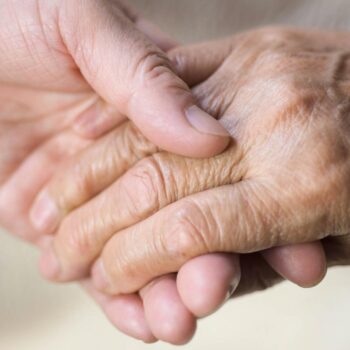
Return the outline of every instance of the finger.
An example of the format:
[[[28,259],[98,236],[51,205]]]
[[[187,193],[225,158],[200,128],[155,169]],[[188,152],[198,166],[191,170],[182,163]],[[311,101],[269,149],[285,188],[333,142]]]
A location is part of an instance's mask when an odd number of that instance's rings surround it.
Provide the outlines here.
[[[327,270],[327,262],[324,250],[322,244],[319,242],[312,242],[310,243],[306,243],[273,248],[264,251],[262,254],[271,267],[284,278],[289,280],[302,287],[312,287],[320,283],[323,279]]]
[[[116,182],[85,205],[79,208],[64,220],[55,237],[53,249],[57,257],[61,272],[57,275],[52,275],[51,279],[58,281],[68,281],[83,277],[89,270],[92,263],[99,255],[107,241],[115,233],[146,218],[167,205],[190,194],[218,186],[238,181],[241,175],[241,166],[237,165],[235,171],[231,171],[225,159],[230,158],[230,164],[238,163],[239,155],[233,145],[225,154],[206,160],[194,160],[163,153],[155,154],[139,162]],[[66,187],[78,188],[74,183],[70,183],[72,176],[66,171],[64,175],[67,179]],[[103,207],[103,220],[95,214],[100,212]],[[58,188],[58,194],[62,195],[67,190]],[[138,146],[133,151],[135,157],[137,153]]]
[[[167,52],[178,45],[177,41],[173,39],[167,35],[157,26],[153,23],[141,17],[138,17],[135,22],[136,27],[149,37],[159,48],[165,52]]]
[[[76,118],[73,124],[73,129],[81,136],[90,139],[96,139],[114,128],[119,125],[126,120],[126,117],[120,113],[111,105],[104,102],[100,99],[98,99]]]
[[[322,242],[326,254],[328,265],[329,267],[336,266],[349,265],[350,257],[349,250],[350,252],[350,233],[342,236],[334,236],[326,237]]]
[[[198,317],[203,317],[213,312],[227,300],[237,288],[241,276],[238,257],[233,254],[208,254],[190,260],[181,267],[177,277],[177,283],[180,296],[186,306],[192,313]],[[319,242],[314,242],[282,247],[271,248],[262,252],[262,254],[273,270],[279,274],[285,279],[304,287],[309,287],[318,284],[323,278],[327,268],[325,256],[322,246]]]
[[[131,123],[125,123],[117,129],[94,143],[82,153],[78,154],[67,164],[60,171],[45,187],[38,195],[32,206],[30,213],[31,221],[36,230],[42,233],[51,233],[55,230],[62,218],[72,210],[88,200],[105,188],[117,178],[121,175],[131,166],[139,160],[157,151],[156,147],[145,139],[136,129]]]
[[[142,17],[135,7],[130,4],[125,3],[121,1],[117,6],[121,9],[126,16],[134,23],[136,27],[149,37],[149,39],[155,43],[161,49],[166,52],[171,48],[177,45],[175,41],[163,32],[158,26]]]
[[[177,290],[175,275],[167,275],[156,280],[151,283],[142,290],[140,294],[144,305],[146,318],[153,334],[159,339],[166,342],[177,345],[183,345],[191,340],[196,330],[196,321],[194,317],[185,306],[182,301]]]
[[[239,283],[241,274],[238,255],[233,254],[208,254],[192,259],[183,265],[180,269],[177,276],[177,286],[181,299],[188,309],[197,317],[204,317],[209,315],[216,311],[221,306],[232,296]]]
[[[183,80],[191,87],[205,81],[221,66],[232,50],[234,43],[231,37],[223,40],[218,40],[210,42],[195,44],[188,46],[179,46],[169,51],[168,54],[175,67],[176,71]]]
[[[283,281],[283,277],[272,268],[263,257],[260,253],[253,253],[249,254],[243,254],[240,256],[241,274],[241,280],[232,297],[235,298],[255,292],[262,291],[272,287],[277,284]]]
[[[219,153],[225,149],[229,141],[229,136],[221,124],[196,106],[194,99],[188,87],[175,73],[169,60],[162,50],[153,43],[117,8],[108,2],[84,1],[76,1],[62,11],[62,25],[61,32],[68,51],[75,61],[84,77],[105,101],[113,105],[123,114],[133,120],[147,138],[163,149],[183,155],[198,157],[206,157]],[[90,23],[94,23],[93,30]]]
[[[136,294],[111,297],[97,291],[89,279],[81,283],[83,287],[101,308],[107,317],[114,326],[122,332],[127,335],[147,343],[153,343],[157,340],[150,330],[145,316],[144,309],[141,298]]]
[[[157,340],[152,333],[148,325],[145,315],[142,300],[138,294],[131,294],[112,297],[98,291],[94,286],[90,278],[80,281],[80,284],[101,308],[106,316],[115,327],[125,334],[132,337],[143,341],[147,343],[151,343]],[[48,236],[42,236],[36,243],[39,249],[44,250],[48,248],[52,243],[52,237]],[[39,263],[39,269],[44,276],[50,267],[50,263],[45,259],[41,259]]]
[[[8,181],[3,184],[0,193],[0,216],[2,225],[11,232],[26,240],[33,241],[40,237],[40,232],[33,228],[30,222],[28,213],[37,193],[53,175],[57,168],[57,164],[63,161],[86,146],[88,142],[83,140],[70,131],[64,131],[59,133],[32,152],[20,166],[16,170]]]
[[[99,262],[99,269],[95,270],[99,275],[99,288],[113,294],[129,292],[137,290],[150,280],[158,276],[178,270],[185,262],[194,257],[211,252],[228,252],[247,253],[261,250],[276,246],[311,241],[322,238],[321,227],[316,233],[317,225],[313,222],[309,222],[307,214],[304,221],[295,221],[292,212],[281,212],[280,207],[288,207],[281,201],[278,205],[266,191],[265,186],[249,181],[243,181],[236,184],[202,192],[179,201],[168,206],[142,222],[120,232],[112,237],[105,247]],[[305,202],[305,214],[310,210]]]

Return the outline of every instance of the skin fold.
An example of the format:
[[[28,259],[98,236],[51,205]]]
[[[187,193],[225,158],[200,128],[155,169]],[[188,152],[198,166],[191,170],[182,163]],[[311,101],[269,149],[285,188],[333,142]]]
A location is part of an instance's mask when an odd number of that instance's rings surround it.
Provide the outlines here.
[[[184,115],[187,107],[193,107],[194,99],[185,83],[178,77],[172,64],[161,49],[167,50],[175,44],[134,12],[117,1],[22,1],[12,0],[0,2],[0,34],[1,44],[0,53],[0,143],[1,147],[0,178],[0,222],[8,231],[45,249],[51,245],[51,238],[42,238],[42,231],[31,224],[29,212],[37,195],[52,177],[75,155],[93,143],[92,139],[111,129],[126,119],[125,114],[133,120],[153,142],[165,149],[192,156],[208,156],[220,152],[227,146],[228,136],[221,126],[202,111]],[[88,275],[82,283],[114,324],[127,334],[148,342],[157,340],[150,327],[149,322],[158,338],[175,343],[183,343],[189,340],[195,330],[195,317],[184,306],[175,284],[174,275],[167,275],[140,293],[121,297],[111,297],[97,291]],[[203,305],[194,309],[199,314],[207,314],[213,311],[223,302],[228,290],[232,291],[238,282],[238,259],[224,255],[211,255],[203,262],[195,259],[193,263],[194,270],[185,276],[193,275],[202,276],[197,285],[200,294],[209,297],[209,303],[204,297]],[[168,303],[169,315],[176,315],[167,323],[163,316],[149,311],[146,316],[140,297],[144,298],[148,310],[156,309],[152,303],[156,299]],[[223,272],[218,283],[211,283],[208,266],[220,266]],[[202,281],[210,281],[211,286],[219,286],[208,292],[203,286]],[[97,194],[107,184],[99,178],[101,189],[95,189]],[[318,276],[310,275],[308,279],[316,283]],[[299,275],[294,281],[304,284]],[[145,91],[157,92],[149,96]],[[44,217],[42,211],[38,221]]]
[[[190,258],[213,251],[248,253],[278,245],[311,241],[328,237],[326,242],[344,240],[349,231],[349,96],[348,47],[350,38],[348,33],[323,33],[271,28],[242,34],[215,44],[207,44],[177,51],[179,66],[190,62],[198,64],[198,76],[203,78],[203,66],[213,68],[213,74],[204,82],[194,88],[195,93],[202,102],[202,106],[218,117],[232,135],[234,142],[225,153],[209,161],[218,162],[219,172],[209,173],[221,186],[213,190],[208,190],[189,196],[162,209],[139,224],[121,230],[109,240],[94,270],[101,289],[109,293],[132,292],[154,277],[177,269]],[[203,162],[190,164],[194,184],[206,184]],[[161,155],[155,161],[162,177],[166,179],[169,159]],[[181,178],[172,186],[172,191],[181,189]],[[214,85],[217,93],[214,98],[209,93]],[[219,163],[228,153],[231,161]],[[161,182],[155,182],[152,187],[161,189]],[[190,70],[184,67],[182,77]],[[198,57],[208,57],[201,61]],[[209,51],[215,52],[212,58]]]
[[[72,156],[89,145],[90,141],[127,118],[123,114],[134,115],[141,124],[145,118],[160,122],[153,127],[148,123],[148,137],[165,148],[194,156],[207,156],[223,150],[228,142],[227,132],[214,120],[204,113],[200,113],[204,123],[192,116],[200,132],[184,116],[186,104],[193,105],[190,89],[173,73],[169,60],[162,51],[174,46],[174,42],[127,6],[117,1],[46,1],[32,0],[24,2],[11,0],[0,2],[0,38],[2,44],[0,50],[0,144],[1,148],[0,181],[0,222],[9,232],[43,247],[47,244],[30,222],[28,213],[35,196],[60,166]],[[128,334],[145,341],[155,340],[145,320],[143,308],[136,309],[129,305],[130,298],[119,299],[109,298],[98,292],[87,278],[84,285],[114,324]],[[158,110],[155,116],[153,105],[158,105],[160,95],[173,105],[173,116]],[[166,144],[161,140],[162,134],[157,129],[167,116],[172,118],[173,126],[166,138]],[[147,97],[147,107],[142,99],[144,86],[158,93]],[[176,142],[178,133],[188,135],[184,146]],[[124,325],[115,316],[120,314],[126,315]],[[207,134],[208,126],[212,126],[215,134]],[[96,37],[95,33],[104,34],[103,40]],[[98,73],[93,67],[105,67]],[[139,113],[138,108],[149,113]],[[136,69],[124,69],[126,65]],[[117,55],[120,62],[114,61]],[[129,81],[128,87],[123,81]],[[152,89],[153,83],[158,89]]]
[[[136,292],[152,279],[177,271],[182,280],[181,268],[186,261],[207,253],[220,251],[241,253],[242,277],[237,293],[265,288],[276,280],[276,274],[263,263],[262,256],[272,265],[276,257],[289,256],[288,250],[281,249],[272,257],[264,251],[261,255],[251,253],[275,246],[322,240],[329,266],[348,263],[349,204],[348,115],[348,57],[346,48],[349,43],[349,34],[343,33],[298,31],[291,29],[267,28],[246,33],[218,42],[177,49],[171,53],[181,77],[191,84],[200,104],[225,125],[233,139],[229,148],[221,155],[205,160],[183,158],[157,150],[134,165],[112,184],[86,204],[69,214],[63,221],[54,239],[54,252],[59,258],[60,266],[44,271],[50,278],[63,281],[76,278],[86,270],[99,252],[93,250],[104,245],[101,257],[94,265],[93,272],[95,283],[103,291],[112,294]],[[58,176],[43,192],[50,195],[63,213],[70,210],[70,197],[59,184],[66,188],[69,171]],[[132,144],[131,150],[138,149],[133,143],[135,139],[145,147],[137,130],[126,124],[121,127],[127,135],[123,140]],[[96,174],[103,168],[84,161],[78,165],[81,173]],[[94,177],[87,176],[82,194],[85,201],[92,185],[86,185]],[[47,269],[53,252],[49,250],[42,260]],[[81,194],[78,190],[72,197],[78,198]],[[91,254],[89,262],[83,261]],[[178,282],[179,287],[187,283]],[[187,298],[179,291],[181,298]]]
[[[140,29],[161,48],[167,49],[173,45],[150,25],[117,1],[28,1],[24,4],[19,1],[3,1],[1,5],[1,30],[0,71],[1,82],[0,93],[2,101],[0,142],[2,146],[0,177],[0,221],[8,230],[28,240],[35,241],[43,247],[50,246],[50,239],[37,241],[41,232],[30,227],[28,213],[35,196],[57,170],[67,159],[90,144],[86,137],[95,137],[126,118],[122,114],[127,114],[154,142],[166,149],[193,156],[208,156],[220,151],[227,146],[227,137],[219,126],[201,112],[185,116],[187,121],[183,118],[187,107],[191,107],[194,102],[186,85],[174,75],[173,67],[161,51],[140,34]],[[125,332],[146,341],[154,341],[156,332],[159,339],[177,343],[186,342],[192,335],[195,327],[194,318],[183,305],[174,286],[174,275],[168,275],[141,292],[148,310],[152,310],[152,300],[172,300],[174,315],[181,315],[176,319],[186,326],[182,329],[172,328],[176,321],[164,323],[164,316],[147,311],[145,316],[140,299],[137,294],[113,299],[96,291],[88,280],[83,283],[114,323]],[[224,267],[231,266],[223,277],[220,291],[233,288],[232,283],[237,282],[236,263],[228,265],[233,256],[226,256],[224,262],[220,256],[211,256],[209,267],[222,262]],[[118,87],[112,78],[114,74],[136,84],[137,93],[129,100],[130,90],[136,88],[125,83]],[[140,60],[133,65],[129,59],[120,54],[128,51],[129,42],[141,43],[133,46],[132,57]],[[310,273],[313,282],[320,278],[321,268]],[[165,129],[160,118],[169,114]],[[123,62],[138,69],[132,70],[124,69]],[[279,272],[287,277],[287,272],[280,263]],[[157,94],[145,94],[146,90],[159,92],[158,87],[164,88]],[[295,256],[301,250],[294,247],[289,249]],[[118,319],[117,314],[123,314],[128,323]],[[177,131],[181,138],[163,131]],[[295,281],[305,285],[305,281],[292,277]],[[157,322],[163,323],[167,327],[157,328]],[[109,41],[119,45],[102,46]],[[167,113],[161,113],[162,109],[154,106],[166,107]],[[110,66],[119,67],[118,72],[111,70]],[[168,128],[170,121],[176,121],[172,128]],[[103,38],[94,36],[95,33],[104,34]],[[304,254],[310,246],[302,246]],[[268,254],[279,257],[271,250]],[[130,39],[118,41],[116,37]],[[258,269],[256,277],[264,271]],[[214,134],[206,133],[210,130],[215,130]],[[99,71],[93,67],[104,67]],[[115,61],[117,51],[119,62]],[[151,332],[148,323],[153,324]],[[177,144],[171,140],[181,140]],[[182,300],[186,298],[183,291]],[[97,24],[92,28],[91,23]]]
[[[346,49],[350,39],[347,33],[299,31],[291,29],[268,28],[243,34],[218,42],[177,49],[172,54],[181,77],[196,85],[193,90],[203,108],[207,109],[226,126],[233,138],[231,145],[223,154],[207,160],[186,159],[162,152],[158,152],[138,163],[107,189],[75,213],[82,225],[74,239],[63,238],[68,227],[79,227],[72,214],[67,217],[55,238],[55,251],[66,262],[74,260],[71,247],[83,248],[84,254],[97,244],[90,232],[116,232],[103,249],[101,259],[97,261],[93,270],[96,282],[107,293],[127,293],[136,291],[153,278],[179,269],[188,259],[213,251],[248,253],[279,245],[324,239],[324,244],[330,264],[346,262],[349,204],[349,140],[348,100],[349,88],[348,57]],[[95,220],[93,215],[103,204],[104,220]],[[148,218],[130,227],[130,216]],[[55,182],[49,193],[54,197],[55,187],[60,188]],[[118,211],[118,219],[111,218],[111,211]],[[182,171],[183,176],[174,176],[175,171]],[[108,207],[108,194],[114,199]],[[340,255],[335,259],[334,248]]]

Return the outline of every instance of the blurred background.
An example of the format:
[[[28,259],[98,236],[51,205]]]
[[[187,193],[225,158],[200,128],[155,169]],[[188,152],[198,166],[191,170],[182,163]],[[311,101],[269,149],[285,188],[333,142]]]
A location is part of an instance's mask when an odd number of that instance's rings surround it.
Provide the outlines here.
[[[350,341],[348,326],[348,316],[350,312],[350,268],[337,268],[330,271],[323,283],[317,287],[306,291],[288,283],[281,284],[271,290],[232,300],[215,315],[200,322],[197,337],[185,348],[195,350],[217,349],[262,350],[280,349],[321,350],[348,350]],[[163,350],[174,348],[164,344],[148,345],[129,339],[116,331],[108,322],[95,304],[75,285],[56,286],[42,280],[37,271],[37,251],[0,230],[0,350],[24,350],[117,349],[140,350],[148,348]],[[279,23],[310,27],[350,29],[349,13],[350,5],[348,0],[200,0],[131,0],[134,4],[163,29],[182,42],[187,43],[223,36],[259,25]]]

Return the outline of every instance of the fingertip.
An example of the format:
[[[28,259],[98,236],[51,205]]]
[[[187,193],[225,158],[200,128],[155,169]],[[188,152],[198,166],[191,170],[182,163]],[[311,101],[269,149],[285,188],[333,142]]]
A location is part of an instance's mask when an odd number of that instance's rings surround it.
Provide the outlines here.
[[[118,329],[125,334],[142,341],[146,343],[153,343],[157,341],[150,329],[145,318],[144,310],[141,298],[136,294],[131,294],[115,296],[110,296],[100,292],[94,287],[91,279],[81,280],[80,284],[96,302],[101,308],[111,323]]]
[[[233,254],[208,254],[193,259],[186,263],[180,270],[177,277],[177,287],[182,300],[186,306],[192,313],[198,317],[204,317],[209,315],[216,311],[232,294],[239,284],[240,278],[240,269],[238,256]]]
[[[306,243],[273,248],[262,252],[265,259],[273,269],[286,279],[304,288],[309,288],[318,285],[325,277],[327,270],[327,263],[325,253],[321,242],[313,242],[309,243]]]
[[[111,297],[104,303],[103,308],[108,318],[113,325],[122,332],[127,335],[142,341],[148,344],[154,343],[158,340],[153,334],[147,322],[144,311],[142,301],[138,295],[130,294],[131,295],[126,295]]]
[[[30,210],[29,217],[32,224],[35,229],[39,232],[45,234],[52,234],[58,225],[60,220],[60,212],[55,202],[47,192],[45,190],[37,196]]]
[[[175,276],[166,276],[153,282],[151,286],[144,288],[141,294],[142,295],[146,318],[153,334],[160,340],[175,345],[183,345],[189,342],[192,338],[196,329],[196,321],[194,317],[185,306],[182,302],[178,293],[175,280]]]
[[[187,86],[183,82],[178,84],[178,88],[170,88],[167,86],[161,89],[163,83],[153,89],[142,89],[134,96],[129,105],[129,115],[142,133],[146,137],[156,145],[162,149],[179,155],[198,158],[204,158],[216,155],[224,151],[230,143],[231,137],[222,124],[203,110],[194,104],[193,96]],[[173,76],[175,73],[169,73]],[[180,79],[176,77],[173,79]]]

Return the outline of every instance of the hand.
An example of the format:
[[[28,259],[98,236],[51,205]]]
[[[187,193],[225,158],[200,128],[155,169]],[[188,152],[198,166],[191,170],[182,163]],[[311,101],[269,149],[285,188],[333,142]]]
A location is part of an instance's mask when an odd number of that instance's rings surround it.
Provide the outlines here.
[[[190,193],[217,186],[217,180],[213,175],[221,172],[226,163],[233,161],[229,152],[223,154],[221,158],[200,161],[179,157],[158,151],[156,147],[145,139],[132,124],[124,124],[96,142],[72,160],[71,164],[65,165],[39,196],[33,210],[42,206],[42,200],[53,200],[61,215],[62,223],[53,239],[54,250],[48,249],[42,258],[41,269],[45,276],[53,280],[68,281],[81,278],[88,275],[90,266],[97,257],[110,237],[117,231],[141,221],[152,213]],[[240,273],[237,256],[226,254],[214,254],[199,257],[186,263],[180,270],[175,282],[175,275],[168,275],[152,282],[140,291],[139,295],[119,296],[118,301],[120,318],[112,319],[120,328],[135,336],[134,328],[127,317],[126,309],[138,310],[137,315],[146,319],[152,333],[156,338],[173,343],[183,343],[189,340],[194,331],[194,316],[203,317],[216,310],[234,290],[239,281]],[[303,286],[313,285],[321,280],[325,272],[325,263],[322,248],[319,244],[307,244],[273,249],[262,253],[273,268],[285,277]],[[239,289],[240,294],[270,286],[282,279],[261,256],[257,255],[242,260],[243,277]],[[163,180],[164,186],[157,191],[156,180]],[[201,176],[196,176],[198,169],[202,169]],[[54,252],[60,259],[56,263]],[[157,164],[165,166],[158,169]],[[114,183],[109,185],[115,179]]]
[[[10,231],[28,240],[37,241],[39,233],[32,228],[28,219],[28,212],[35,195],[56,171],[59,165],[90,143],[85,137],[97,137],[126,118],[122,115],[127,113],[138,125],[145,124],[148,136],[164,148],[195,156],[206,156],[220,151],[226,147],[228,140],[226,133],[215,120],[210,119],[204,112],[198,111],[197,116],[193,114],[194,106],[187,115],[189,122],[184,118],[186,108],[190,107],[192,98],[187,86],[172,72],[169,61],[160,49],[168,50],[174,44],[162,35],[151,25],[128,8],[117,1],[27,1],[7,0],[0,3],[0,37],[1,41],[0,56],[0,131],[1,158],[0,173],[0,223]],[[113,318],[116,300],[104,298],[90,287],[90,291],[94,294],[106,312]],[[169,123],[166,132],[158,132],[162,123]],[[147,341],[154,338],[148,332],[142,334]],[[200,132],[190,126],[191,121]],[[168,103],[164,114],[164,103]],[[204,149],[203,144],[210,145]]]
[[[136,291],[154,278],[177,270],[189,259],[210,252],[219,251],[248,253],[279,245],[318,240],[327,236],[346,235],[349,231],[348,216],[349,201],[348,123],[346,111],[349,90],[347,79],[347,56],[342,53],[349,40],[348,33],[318,33],[279,29],[265,29],[240,35],[229,40],[176,50],[173,55],[178,58],[178,69],[186,80],[195,84],[203,79],[209,78],[195,88],[195,93],[202,106],[218,116],[234,136],[234,142],[226,153],[206,161],[190,161],[162,153],[141,164],[137,169],[125,174],[120,188],[143,209],[139,187],[149,180],[156,195],[147,197],[151,214],[160,199],[165,205],[172,194],[185,197],[165,207],[146,219],[130,227],[112,227],[119,232],[108,241],[94,270],[96,280],[105,280],[104,291],[111,293],[127,293]],[[190,185],[182,183],[184,176],[171,178],[173,159],[192,171],[187,174],[191,179]],[[104,200],[101,194],[94,200],[90,210],[84,208],[90,215]],[[122,203],[113,205],[114,212],[123,213]],[[215,181],[215,189],[208,188],[208,176]],[[149,184],[144,193],[150,196]],[[85,229],[91,225],[89,221],[84,223]],[[208,173],[206,169],[219,169]],[[147,176],[154,171],[157,176]],[[98,224],[94,223],[95,234]]]

